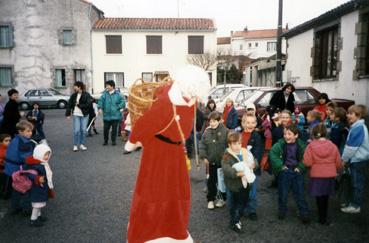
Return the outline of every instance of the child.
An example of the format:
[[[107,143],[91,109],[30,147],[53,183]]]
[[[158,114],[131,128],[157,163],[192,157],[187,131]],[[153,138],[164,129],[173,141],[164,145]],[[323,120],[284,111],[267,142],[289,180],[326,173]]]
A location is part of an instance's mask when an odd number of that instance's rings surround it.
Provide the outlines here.
[[[296,105],[294,113],[292,113],[292,121],[297,127],[300,131],[303,131],[304,129],[305,121],[305,117],[303,113],[301,111],[300,107]]]
[[[7,149],[5,163],[5,174],[8,176],[7,181],[8,185],[11,185],[12,183],[11,177],[14,172],[19,171],[21,166],[23,166],[27,157],[32,155],[35,145],[30,139],[32,135],[32,131],[34,128],[31,122],[22,120],[15,126],[19,134],[14,137],[11,141]],[[12,189],[11,197],[12,203],[12,215],[22,211],[27,213],[31,210],[31,206],[28,193],[22,194],[16,190]]]
[[[233,100],[229,98],[226,100],[226,104],[224,108],[223,115],[222,120],[223,118],[223,122],[228,129],[233,129],[237,128],[238,124],[238,115],[236,110],[234,107]]]
[[[257,113],[255,105],[252,103],[248,103],[246,106],[246,114],[248,115],[252,115],[256,117],[256,122],[257,122],[255,130],[259,132],[262,131],[263,127],[262,126],[262,120],[258,113]]]
[[[1,133],[4,133],[8,134],[13,138],[16,134],[17,133],[16,124],[20,121],[21,115],[19,111],[19,106],[17,102],[17,101],[19,97],[19,92],[15,89],[10,89],[8,92],[9,101],[6,104],[4,108],[3,116],[3,120],[1,124]]]
[[[291,112],[288,110],[283,110],[279,115],[279,126],[274,127],[272,130],[272,143],[273,145],[278,142],[279,139],[283,138],[284,130],[284,128],[292,123]]]
[[[303,223],[310,223],[308,206],[305,200],[304,191],[304,175],[303,175],[305,168],[303,162],[303,156],[306,144],[298,138],[299,131],[295,125],[290,125],[285,127],[284,132],[284,139],[280,139],[276,144],[274,144],[270,152],[269,156],[274,173],[277,174],[279,200],[278,198],[279,209],[278,218],[281,220],[285,219],[287,208],[287,201],[290,188],[292,187],[295,200],[299,210],[299,214],[300,218]]]
[[[246,164],[242,161],[246,161],[250,173],[255,166],[252,154],[246,149],[241,147],[241,137],[239,133],[235,132],[230,132],[227,139],[228,143],[228,147],[223,157],[222,162],[222,166],[224,174],[224,181],[227,188],[227,197],[229,202],[230,214],[231,219],[230,224],[231,229],[237,232],[241,232],[242,226],[240,219],[243,213],[248,200],[249,194],[250,186],[244,186],[242,182],[242,178],[247,174],[242,171],[238,171],[234,168],[240,161],[244,165]],[[252,181],[252,178],[248,177],[247,181]]]
[[[214,200],[215,200],[217,192],[217,172],[218,168],[221,168],[221,163],[223,154],[227,146],[227,135],[228,131],[222,123],[220,123],[221,117],[218,112],[215,111],[210,113],[209,118],[209,127],[205,130],[200,142],[199,153],[200,159],[202,159],[206,165],[209,165],[209,177],[207,183],[207,193],[208,209],[214,209]],[[215,206],[219,207],[223,207],[225,203],[223,200],[219,200],[215,205]]]
[[[10,135],[6,134],[0,134],[0,198],[5,198],[8,196],[9,192],[9,190],[7,190],[6,181],[6,177],[4,173],[4,169],[6,152],[8,146],[11,140],[11,139]]]
[[[256,117],[253,115],[249,115],[245,113],[242,118],[241,124],[243,129],[243,131],[241,135],[242,139],[242,147],[245,148],[251,147],[250,151],[254,158],[256,166],[255,172],[256,178],[250,191],[249,200],[247,205],[246,212],[248,213],[248,217],[252,220],[257,220],[257,216],[256,212],[257,202],[256,196],[259,177],[261,175],[261,171],[259,165],[261,161],[264,149],[263,142],[259,134],[255,129],[257,124]]]
[[[33,109],[28,112],[26,116],[27,120],[33,124],[34,125],[33,136],[34,137],[38,139],[34,139],[38,141],[45,139],[44,130],[43,132],[44,117],[45,117],[43,112],[39,109],[39,105],[38,103],[34,103],[33,105]]]
[[[321,113],[317,111],[313,110],[312,110],[307,113],[307,122],[309,125],[306,132],[307,132],[308,140],[307,139],[308,143],[312,138],[312,129],[322,121],[321,117]]]
[[[330,116],[334,111],[335,108],[337,108],[337,104],[335,102],[331,101],[326,104],[326,112],[327,116],[324,122],[325,125],[327,129],[328,134],[329,134],[328,130],[331,126],[332,124],[332,120],[331,122]]]
[[[311,168],[310,173],[310,177],[309,194],[316,198],[319,218],[318,222],[323,225],[327,225],[331,224],[327,221],[328,205],[329,196],[334,194],[335,188],[335,178],[337,175],[337,170],[342,169],[342,164],[339,152],[336,146],[326,138],[327,132],[325,127],[322,123],[313,128],[313,140],[307,147],[304,154],[304,165]]]
[[[345,120],[346,122],[346,113],[345,109],[341,107],[337,107],[331,112],[329,117],[331,121],[331,127],[329,130],[329,135],[330,139],[337,147],[342,154],[344,143],[347,137],[348,131],[346,127]]]
[[[32,186],[30,190],[30,200],[32,204],[32,213],[30,223],[31,226],[37,227],[42,226],[45,221],[47,220],[46,217],[41,216],[41,208],[45,207],[49,197],[54,199],[55,195],[54,189],[52,178],[53,174],[51,170],[48,162],[51,156],[51,151],[50,147],[46,144],[43,143],[36,146],[33,153],[33,156],[26,159],[25,170],[34,170],[38,173],[35,175],[27,172],[27,175],[32,182]]]
[[[369,141],[368,130],[364,122],[364,118],[367,114],[367,107],[364,105],[352,105],[348,110],[347,119],[349,124],[351,125],[346,143],[342,156],[342,160],[344,161],[345,165],[349,167],[352,179],[353,196],[351,201],[348,206],[341,208],[341,211],[345,213],[361,213],[361,205],[363,197],[363,193],[365,181],[365,170],[368,164],[369,156]]]
[[[320,113],[321,121],[325,121],[325,120],[327,116],[327,106],[326,106],[330,101],[327,94],[325,93],[321,93],[318,98],[318,103],[314,108],[313,110],[318,112]]]

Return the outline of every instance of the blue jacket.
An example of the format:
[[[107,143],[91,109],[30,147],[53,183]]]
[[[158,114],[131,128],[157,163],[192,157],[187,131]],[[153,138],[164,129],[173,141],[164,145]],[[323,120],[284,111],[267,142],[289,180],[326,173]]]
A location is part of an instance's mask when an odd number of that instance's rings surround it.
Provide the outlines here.
[[[352,125],[349,131],[348,137],[346,143],[342,156],[342,159],[344,162],[348,162],[352,163],[357,162],[361,162],[369,160],[369,141],[368,130],[365,124],[363,119],[361,119],[352,124]]]
[[[230,129],[235,129],[238,125],[238,114],[235,108],[233,106],[232,108],[229,112],[226,122],[226,127]]]
[[[104,91],[104,92],[98,102],[98,108],[103,110],[103,120],[111,121],[112,120],[122,120],[122,114],[121,109],[125,108],[125,102],[120,93],[116,91],[114,91],[111,95],[108,91]]]
[[[32,186],[29,192],[30,197],[30,201],[34,203],[37,202],[46,202],[48,199],[48,191],[49,189],[47,181],[46,172],[44,165],[41,164],[41,161],[39,161],[33,158],[28,158],[25,165],[24,164],[24,169],[29,170],[31,169],[37,171],[37,175],[36,175],[29,173],[26,174],[28,178],[32,181]],[[37,178],[41,176],[43,176],[45,180],[45,182],[40,185],[36,182]]]
[[[35,145],[31,140],[22,136],[18,135],[16,135],[12,140],[8,146],[6,154],[5,163],[5,174],[9,176],[10,176],[15,172],[19,170],[20,170],[20,166],[24,164],[27,157],[32,156]]]

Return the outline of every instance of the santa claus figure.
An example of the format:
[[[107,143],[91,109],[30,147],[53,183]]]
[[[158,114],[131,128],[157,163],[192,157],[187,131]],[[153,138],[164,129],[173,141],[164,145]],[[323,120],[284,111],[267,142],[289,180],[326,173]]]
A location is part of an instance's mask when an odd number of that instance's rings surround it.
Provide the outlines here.
[[[131,243],[154,242],[194,242],[187,230],[189,221],[190,209],[190,186],[189,173],[186,163],[183,139],[188,137],[192,128],[198,97],[205,97],[209,88],[209,78],[207,73],[199,67],[188,65],[174,73],[172,77],[173,81],[164,86],[157,89],[154,102],[149,110],[141,117],[134,124],[130,138],[125,147],[126,151],[132,151],[139,146],[143,147],[142,156],[132,203],[128,228],[127,242]]]

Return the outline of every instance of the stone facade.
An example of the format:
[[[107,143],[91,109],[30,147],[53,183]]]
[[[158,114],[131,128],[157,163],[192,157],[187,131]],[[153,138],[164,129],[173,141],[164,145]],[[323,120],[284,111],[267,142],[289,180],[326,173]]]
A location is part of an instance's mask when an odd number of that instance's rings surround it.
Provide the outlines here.
[[[21,93],[28,89],[35,88],[54,88],[61,89],[63,93],[70,93],[74,81],[82,81],[80,77],[82,75],[88,89],[91,89],[92,79],[91,36],[91,27],[98,19],[103,17],[103,12],[98,9],[92,4],[82,0],[14,0],[10,1],[6,0],[0,0],[0,27],[6,25],[11,26],[12,44],[10,48],[0,48],[0,67],[10,67],[12,71],[12,80],[11,87],[17,88]],[[8,88],[3,85],[0,90],[3,95]],[[56,80],[59,73],[59,82]],[[64,81],[60,83],[61,77]],[[56,69],[60,69],[57,74]]]

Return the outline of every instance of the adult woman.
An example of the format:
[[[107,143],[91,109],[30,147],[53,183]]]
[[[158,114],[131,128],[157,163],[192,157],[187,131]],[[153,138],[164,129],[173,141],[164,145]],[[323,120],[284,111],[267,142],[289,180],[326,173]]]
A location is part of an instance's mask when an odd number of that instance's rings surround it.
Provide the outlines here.
[[[236,109],[234,108],[233,101],[233,100],[229,98],[226,100],[226,104],[224,108],[223,115],[223,121],[225,126],[229,129],[235,129],[238,125],[238,115]]]
[[[295,99],[294,96],[293,91],[294,93],[295,89],[294,85],[290,83],[286,83],[283,87],[282,90],[276,92],[272,97],[269,104],[281,110],[285,110],[286,109],[292,112],[294,112],[295,107],[294,106]]]
[[[83,83],[79,81],[74,83],[74,93],[70,97],[68,105],[66,111],[66,115],[69,120],[72,115],[73,119],[73,151],[76,152],[79,148],[83,151],[88,149],[85,145],[85,140],[87,133],[87,126],[89,115],[89,108],[92,102],[92,98],[90,94],[84,90],[85,88]]]

